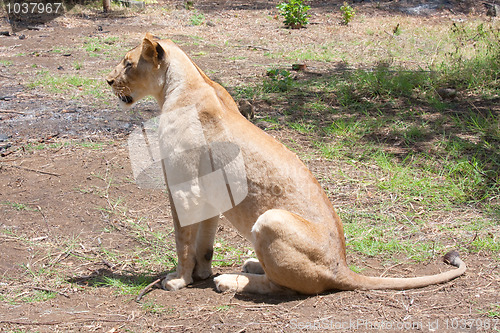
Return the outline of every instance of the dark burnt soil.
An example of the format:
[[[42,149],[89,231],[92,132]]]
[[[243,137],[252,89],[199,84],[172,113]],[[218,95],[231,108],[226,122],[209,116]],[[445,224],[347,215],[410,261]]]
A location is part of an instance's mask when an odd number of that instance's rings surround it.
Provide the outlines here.
[[[127,49],[134,47],[147,30],[159,32],[177,41],[210,76],[224,83],[230,91],[241,83],[261,80],[270,61],[263,53],[278,47],[291,33],[275,21],[262,18],[275,15],[276,1],[196,1],[196,6],[214,25],[192,26],[188,24],[191,12],[183,9],[181,1],[170,1],[139,13],[117,12],[105,15],[96,10],[59,18],[0,38],[0,79],[0,332],[193,332],[210,331],[233,332],[276,332],[299,330],[317,331],[366,332],[378,329],[389,332],[468,332],[500,330],[499,318],[486,314],[499,299],[498,261],[483,253],[464,254],[463,258],[469,267],[465,275],[451,282],[410,291],[368,291],[336,292],[314,296],[260,296],[216,293],[212,280],[201,281],[175,293],[154,288],[138,302],[134,300],[140,289],[125,290],[157,278],[173,267],[176,259],[171,257],[175,248],[168,200],[163,192],[140,189],[134,184],[127,149],[126,137],[137,125],[159,113],[156,104],[150,100],[141,103],[130,112],[121,111],[102,80]],[[450,269],[436,253],[432,260],[416,263],[401,257],[390,263],[347,250],[349,263],[363,269],[362,274],[406,277],[437,273]],[[243,259],[251,255],[248,243],[224,220],[217,235],[218,252],[230,254],[216,262],[215,274],[238,271]],[[49,82],[38,80],[40,86],[30,86],[40,71],[93,78],[99,94],[87,94],[83,85],[79,91],[46,91]],[[330,15],[343,1],[313,1],[315,28],[299,32],[306,38],[314,37],[318,42],[330,38],[331,30],[320,28],[327,24],[337,25],[337,18]],[[430,8],[422,20],[428,23],[452,15],[462,18],[485,13],[483,6],[466,1],[447,1],[444,5]],[[420,5],[424,1],[382,1],[378,4],[362,0],[358,11],[390,18]],[[267,132],[287,143],[310,149],[301,134],[278,127]],[[91,41],[111,37],[120,36],[106,52],[85,49]],[[315,174],[329,168],[350,168],[320,159],[312,159],[307,164]],[[319,73],[340,65],[310,62],[309,66]],[[331,200],[338,208],[353,198],[332,196]],[[271,33],[277,41],[261,46],[259,41]],[[263,101],[259,118],[273,109]],[[0,31],[13,31],[2,18]],[[110,280],[123,282],[118,286],[110,286]],[[162,13],[162,5],[168,5],[169,10]],[[328,189],[336,184],[322,183]],[[227,40],[228,48],[220,47]]]

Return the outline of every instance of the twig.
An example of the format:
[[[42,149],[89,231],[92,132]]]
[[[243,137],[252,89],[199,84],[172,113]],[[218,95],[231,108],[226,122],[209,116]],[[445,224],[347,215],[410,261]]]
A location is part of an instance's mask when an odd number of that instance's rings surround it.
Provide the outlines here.
[[[3,74],[0,73],[0,77],[9,78],[10,79],[14,79],[14,77]]]
[[[385,269],[383,273],[379,276],[382,277],[387,273],[387,272],[393,268],[402,264],[403,263],[398,263],[396,264],[391,266]]]
[[[250,48],[262,50],[266,51],[270,51],[270,49],[258,46],[248,45],[238,45],[234,47],[243,48]]]
[[[28,326],[46,326],[55,325],[68,324],[68,322],[66,321],[39,322],[26,322],[14,320],[0,320],[0,324],[8,324]],[[96,322],[115,322],[119,323],[128,322],[128,320],[101,319],[97,318],[84,318],[80,319],[72,320],[71,323],[75,323]]]
[[[139,294],[136,299],[136,302],[140,302],[140,301],[145,294],[155,285],[161,281],[161,278],[157,279],[145,287]]]
[[[6,166],[23,170],[34,172],[42,174],[50,175],[58,177],[62,176],[59,174],[43,171],[29,168],[13,165],[5,164],[5,166]]]
[[[41,207],[39,206],[37,206],[38,210],[42,216],[44,221],[47,228],[47,230],[48,234],[52,236],[50,228],[48,222],[44,213],[43,212]],[[57,239],[56,240],[57,242]]]
[[[67,298],[70,298],[70,296],[62,292],[45,288],[37,287],[31,287],[31,289],[42,291],[48,292],[51,293],[56,293],[63,296]]]
[[[26,115],[26,113],[16,111],[10,110],[0,110],[0,113],[9,113],[22,115]]]

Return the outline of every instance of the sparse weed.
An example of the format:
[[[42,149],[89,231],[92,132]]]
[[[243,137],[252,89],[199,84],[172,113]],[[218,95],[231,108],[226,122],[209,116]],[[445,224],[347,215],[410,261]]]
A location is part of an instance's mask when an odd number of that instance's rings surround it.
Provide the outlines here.
[[[37,210],[39,209],[30,207],[27,205],[22,203],[10,202],[2,202],[3,205],[6,205],[11,207],[17,210],[18,211],[39,211]]]
[[[282,92],[286,91],[290,89],[292,85],[294,80],[292,74],[288,71],[284,69],[271,69],[266,72],[269,80],[265,80],[263,86],[263,90],[267,92]]]
[[[205,21],[205,15],[202,13],[195,10],[192,15],[191,14],[190,21],[191,25],[196,26],[202,25]]]
[[[173,311],[173,309],[169,308],[165,308],[165,307],[153,301],[148,301],[141,304],[141,307],[144,311],[155,314],[161,314],[168,313]]]
[[[485,93],[489,91],[497,94],[500,90],[500,82],[498,78],[498,73],[500,70],[500,29],[491,24],[483,23],[479,23],[476,27],[464,24],[453,23],[451,30],[451,37],[453,44],[453,50],[447,54],[447,59],[441,64],[440,69],[443,74],[440,80],[442,84],[472,91]]]

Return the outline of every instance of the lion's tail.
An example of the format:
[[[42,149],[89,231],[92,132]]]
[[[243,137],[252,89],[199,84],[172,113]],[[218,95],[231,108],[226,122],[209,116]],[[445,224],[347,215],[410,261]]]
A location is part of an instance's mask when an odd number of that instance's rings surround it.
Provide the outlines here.
[[[442,260],[458,268],[438,274],[426,276],[410,278],[385,278],[364,276],[349,270],[347,271],[349,283],[341,287],[342,289],[349,290],[360,289],[364,290],[383,289],[388,289],[401,290],[425,287],[425,286],[447,282],[461,275],[466,271],[466,264],[461,260],[457,251],[451,251],[444,256]]]

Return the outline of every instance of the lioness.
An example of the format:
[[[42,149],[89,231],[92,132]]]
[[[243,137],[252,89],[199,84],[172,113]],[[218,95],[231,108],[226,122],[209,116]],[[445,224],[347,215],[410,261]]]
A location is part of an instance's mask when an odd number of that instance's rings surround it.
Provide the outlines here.
[[[256,293],[291,293],[316,294],[329,290],[380,289],[410,289],[448,281],[465,273],[466,266],[455,251],[445,255],[445,261],[459,268],[436,275],[410,278],[383,278],[363,276],[352,271],[347,267],[343,227],[339,218],[320,185],[305,165],[287,148],[244,118],[229,93],[220,85],[210,80],[184,52],[170,40],[159,40],[148,33],[140,45],[128,52],[124,58],[108,76],[107,81],[124,106],[129,106],[148,95],[152,95],[161,107],[159,144],[167,150],[163,158],[167,163],[170,155],[175,161],[169,165],[174,170],[166,174],[174,222],[178,264],[176,272],[169,274],[161,283],[166,290],[177,290],[191,284],[194,278],[206,279],[212,275],[211,265],[214,239],[220,214],[214,213],[199,223],[181,222],[188,212],[199,210],[198,202],[203,199],[201,181],[189,179],[174,189],[168,178],[177,170],[185,170],[192,177],[209,175],[202,164],[214,164],[212,156],[205,162],[199,160],[202,153],[191,154],[193,148],[205,143],[207,153],[212,144],[224,142],[237,149],[231,157],[242,156],[240,165],[245,170],[233,170],[235,174],[244,175],[246,181],[237,183],[246,195],[238,202],[234,201],[229,210],[221,212],[254,247],[258,260],[248,260],[243,267],[243,273],[220,275],[214,279],[218,291],[228,291]],[[230,178],[226,172],[226,186],[220,191],[230,191]],[[178,209],[184,210],[181,217]]]

